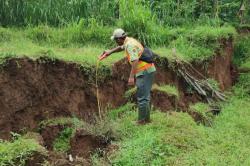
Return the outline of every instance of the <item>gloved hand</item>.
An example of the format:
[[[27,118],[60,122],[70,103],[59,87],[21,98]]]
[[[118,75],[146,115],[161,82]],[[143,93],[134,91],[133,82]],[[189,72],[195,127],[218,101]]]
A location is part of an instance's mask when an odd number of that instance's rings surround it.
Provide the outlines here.
[[[102,60],[106,58],[109,54],[107,51],[104,51],[99,57],[98,59],[101,61]]]

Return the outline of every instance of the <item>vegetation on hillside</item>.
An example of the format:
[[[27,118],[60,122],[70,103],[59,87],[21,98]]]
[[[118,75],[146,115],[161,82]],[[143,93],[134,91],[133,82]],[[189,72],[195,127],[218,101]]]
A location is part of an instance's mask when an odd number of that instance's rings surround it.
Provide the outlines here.
[[[244,93],[240,82],[234,89],[233,94],[227,102],[221,103],[222,107],[222,113],[215,118],[211,127],[207,127],[201,124],[197,125],[191,117],[186,113],[179,113],[177,112],[169,114],[163,113],[157,111],[152,114],[153,123],[143,126],[134,125],[137,112],[132,108],[122,112],[123,108],[119,108],[120,116],[115,118],[116,127],[121,135],[121,139],[112,143],[119,146],[119,150],[106,157],[110,160],[107,161],[103,158],[96,155],[93,156],[94,165],[102,165],[103,163],[115,165],[136,165],[140,166],[147,165],[223,165],[248,165],[250,164],[249,135],[249,119],[250,115],[249,106],[249,94]],[[191,107],[203,113],[208,107],[201,103]]]
[[[17,138],[11,142],[5,141],[0,141],[0,165],[3,166],[10,166],[8,165],[14,166],[18,165],[23,166],[25,165],[25,163],[32,155],[33,154],[37,152],[42,154],[46,156],[46,152],[45,148],[40,145],[39,144],[36,139],[35,141],[34,139],[19,137],[18,135],[18,138]]]
[[[104,25],[116,25],[118,20],[122,20],[122,22],[128,18],[126,17],[132,17],[136,22],[140,20],[140,25],[147,24],[146,20],[153,17],[158,23],[163,25],[178,26],[185,24],[190,24],[195,20],[199,20],[202,24],[203,21],[212,20],[208,22],[213,23],[214,19],[220,18],[219,19],[226,22],[239,22],[238,13],[242,3],[244,4],[246,11],[243,16],[246,21],[250,19],[249,14],[249,1],[243,0],[212,0],[202,1],[198,0],[178,1],[143,0],[119,0],[121,1],[113,0],[59,0],[55,1],[51,0],[36,0],[32,1],[28,0],[20,0],[16,2],[9,0],[2,0],[0,4],[0,15],[1,25],[6,26],[21,26],[45,24],[56,26],[61,26],[73,22],[77,22],[82,18],[86,18],[87,23],[93,18]],[[142,20],[138,18],[144,18]]]
[[[116,45],[110,38],[113,30],[118,27],[125,29],[128,35],[136,38],[146,45],[150,47],[163,58],[167,58],[171,62],[174,53],[180,60],[189,61],[202,61],[207,59],[219,52],[221,47],[221,39],[233,40],[235,48],[233,61],[239,68],[250,69],[250,37],[246,35],[242,36],[237,33],[237,28],[250,29],[250,2],[246,0],[180,0],[176,1],[162,0],[20,0],[16,1],[10,0],[0,0],[0,62],[3,66],[8,58],[28,57],[34,59],[45,57],[53,61],[60,60],[78,63],[81,69],[92,79],[95,75],[97,57],[106,49]],[[219,103],[222,109],[218,116],[212,115],[207,104],[199,103],[190,106],[189,111],[198,114],[203,118],[200,123],[196,123],[187,113],[179,112],[164,113],[157,111],[152,112],[152,123],[142,126],[135,125],[137,111],[134,104],[128,103],[121,107],[108,111],[103,120],[97,119],[95,124],[88,124],[76,118],[65,118],[59,117],[40,122],[40,129],[52,125],[61,125],[65,126],[53,143],[53,150],[65,153],[70,150],[70,140],[78,130],[83,130],[90,135],[99,137],[119,148],[112,153],[98,152],[92,155],[92,165],[142,165],[181,165],[250,165],[250,134],[249,129],[250,109],[250,73],[241,73],[236,84],[230,92],[228,101]],[[46,152],[36,139],[24,137],[14,134],[14,139],[10,141],[0,140],[0,165],[23,165],[36,152],[46,154]],[[110,66],[123,57],[121,52],[106,59],[99,68],[100,78],[105,77],[111,73]],[[178,97],[178,91],[175,86],[163,85],[153,87],[157,90]],[[137,90],[133,88],[126,92],[125,97],[130,98]],[[210,79],[213,86],[218,89],[218,83]],[[244,7],[244,11],[240,12],[240,7]]]

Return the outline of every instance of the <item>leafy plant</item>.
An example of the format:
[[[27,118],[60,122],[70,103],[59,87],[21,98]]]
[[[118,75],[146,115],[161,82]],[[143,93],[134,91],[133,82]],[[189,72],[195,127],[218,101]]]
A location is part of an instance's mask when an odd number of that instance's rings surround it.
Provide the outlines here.
[[[45,156],[47,152],[46,151],[42,146],[40,146],[38,142],[37,142],[33,139],[27,139],[20,137],[12,142],[10,142],[4,141],[0,142],[0,164],[1,166],[10,165],[14,166],[17,165],[24,166],[26,161],[34,152],[38,152],[44,154]]]
[[[63,152],[67,152],[70,148],[70,138],[74,135],[75,131],[75,129],[69,127],[65,128],[60,134],[59,137],[56,138],[53,143],[53,149],[56,151]]]
[[[179,93],[177,89],[177,88],[172,85],[160,85],[160,86],[156,84],[154,84],[152,88],[152,90],[157,90],[165,93],[171,96],[175,96],[175,97],[179,98]]]

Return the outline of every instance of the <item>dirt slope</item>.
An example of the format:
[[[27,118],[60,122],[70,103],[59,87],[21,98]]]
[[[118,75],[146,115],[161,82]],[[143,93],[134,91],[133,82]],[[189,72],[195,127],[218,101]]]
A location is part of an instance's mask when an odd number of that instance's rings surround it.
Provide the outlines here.
[[[60,61],[48,61],[40,59],[34,61],[26,57],[21,59],[12,59],[7,61],[0,71],[0,138],[6,139],[10,138],[10,131],[18,132],[37,129],[39,121],[59,116],[71,116],[75,115],[87,121],[96,113],[97,109],[96,89],[94,84],[87,77],[86,71],[80,69],[80,65],[72,63],[68,63]],[[112,76],[105,79],[103,84],[100,85],[100,98],[103,107],[109,105],[114,107],[119,106],[125,103],[124,93],[128,89],[127,84],[127,80],[129,72],[129,66],[125,60],[121,60],[113,66]],[[230,88],[232,84],[232,71],[231,60],[233,49],[231,40],[227,41],[222,41],[222,55],[218,52],[213,58],[208,61],[206,66],[203,65],[206,63],[198,64],[194,63],[195,68],[206,76],[216,79],[219,83],[222,90]],[[157,66],[156,83],[172,84],[176,85],[180,92],[180,100],[178,104],[184,108],[187,106],[187,103],[199,100],[198,95],[190,95],[185,92],[186,85],[167,65]],[[161,95],[153,95],[153,100],[161,109],[174,108],[167,103],[174,103],[168,100],[167,96],[165,101]]]

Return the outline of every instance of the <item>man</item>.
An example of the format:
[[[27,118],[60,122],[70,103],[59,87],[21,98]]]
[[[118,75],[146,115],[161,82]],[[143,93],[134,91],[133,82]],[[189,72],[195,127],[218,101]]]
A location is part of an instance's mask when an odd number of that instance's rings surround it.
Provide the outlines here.
[[[151,122],[150,121],[150,93],[152,86],[154,77],[156,70],[154,63],[149,62],[145,62],[145,60],[141,60],[142,54],[143,54],[145,49],[140,42],[139,42],[135,39],[127,36],[127,35],[123,29],[117,29],[113,32],[113,36],[110,38],[113,40],[118,44],[118,47],[105,51],[103,55],[98,58],[101,60],[112,54],[116,52],[125,51],[125,54],[128,60],[132,67],[131,68],[130,75],[128,81],[128,85],[132,86],[133,85],[135,84],[135,79],[136,77],[137,95],[138,108],[139,110],[138,119],[137,123],[139,124],[143,124]]]

